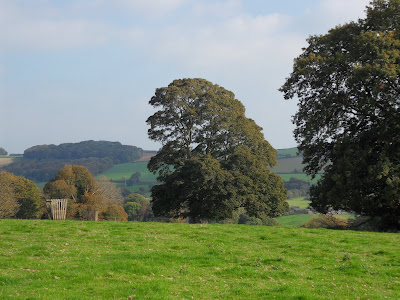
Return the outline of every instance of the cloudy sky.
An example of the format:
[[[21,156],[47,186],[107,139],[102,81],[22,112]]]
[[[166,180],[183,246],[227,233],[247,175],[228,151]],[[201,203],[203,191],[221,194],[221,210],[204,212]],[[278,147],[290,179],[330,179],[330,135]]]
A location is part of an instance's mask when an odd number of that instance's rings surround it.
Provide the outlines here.
[[[291,72],[293,59],[301,53],[301,48],[307,45],[306,38],[310,35],[326,33],[330,28],[365,16],[365,8],[370,0],[121,0],[0,0],[0,145],[10,153],[21,153],[32,145],[97,140],[118,141],[148,149],[158,149],[160,145],[148,140],[145,119],[154,112],[148,103],[156,88],[166,86],[175,79],[201,77],[232,91],[245,106],[247,115],[263,128],[265,137],[276,149],[295,146],[291,116],[296,112],[296,101],[285,101],[278,89]]]

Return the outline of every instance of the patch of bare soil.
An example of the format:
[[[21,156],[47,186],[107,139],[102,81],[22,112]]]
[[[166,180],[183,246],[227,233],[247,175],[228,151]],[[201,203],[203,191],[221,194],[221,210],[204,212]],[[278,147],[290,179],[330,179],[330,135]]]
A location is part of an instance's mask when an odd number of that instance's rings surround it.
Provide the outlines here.
[[[138,162],[149,161],[151,158],[152,157],[156,155],[156,153],[149,153],[145,152],[141,158],[135,161]]]
[[[12,163],[13,162],[13,158],[5,157],[4,158],[0,158],[0,167],[8,165]]]

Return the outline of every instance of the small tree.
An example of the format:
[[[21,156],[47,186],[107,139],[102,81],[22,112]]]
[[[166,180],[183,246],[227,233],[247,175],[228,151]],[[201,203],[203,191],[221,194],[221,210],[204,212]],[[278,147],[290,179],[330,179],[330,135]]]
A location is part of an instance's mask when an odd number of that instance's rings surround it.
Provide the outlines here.
[[[126,221],[128,220],[128,216],[123,207],[119,206],[111,206],[101,213],[102,217],[104,220],[115,221]]]
[[[153,215],[150,204],[150,200],[138,193],[133,193],[126,198],[124,208],[128,215],[128,220],[131,221],[149,221],[153,219]]]
[[[0,201],[2,213],[4,217],[13,217],[25,219],[33,219],[38,218],[43,214],[44,205],[41,192],[37,187],[35,183],[25,178],[17,176],[7,172],[2,172],[0,175],[1,195],[6,196]]]
[[[9,153],[4,149],[5,148],[0,147],[0,155],[5,156]]]
[[[18,211],[20,206],[19,204],[12,185],[12,181],[8,175],[3,171],[0,175],[0,218],[11,218],[15,217],[15,216]]]
[[[126,204],[125,202],[124,208],[128,216],[128,221],[135,221],[142,206],[138,203],[134,202],[127,202]]]

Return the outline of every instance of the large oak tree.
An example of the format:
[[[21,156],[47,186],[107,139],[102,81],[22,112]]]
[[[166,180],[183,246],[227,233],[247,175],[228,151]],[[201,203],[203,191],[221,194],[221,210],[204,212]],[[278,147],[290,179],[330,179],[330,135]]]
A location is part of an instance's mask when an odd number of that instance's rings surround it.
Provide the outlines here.
[[[318,172],[324,171],[323,177],[310,191],[312,206],[320,212],[342,209],[373,217],[378,217],[388,226],[400,227],[400,73],[400,0],[374,0],[367,8],[366,18],[331,29],[327,34],[308,38],[309,45],[295,61],[293,71],[281,89],[284,93],[286,99],[297,97],[299,99],[298,110],[293,119],[296,128],[294,133],[306,165],[305,169],[308,174],[314,175]]]
[[[272,217],[280,215],[287,209],[286,192],[279,176],[270,172],[269,168],[276,164],[276,150],[265,140],[260,127],[252,120],[245,116],[245,108],[233,93],[202,78],[174,80],[168,87],[158,88],[149,103],[158,110],[146,120],[150,127],[148,134],[151,139],[162,143],[162,148],[151,160],[148,165],[150,170],[159,174],[158,180],[162,183],[152,188],[152,208],[155,216],[180,217],[189,217],[196,223],[202,219],[221,219],[230,218],[233,212],[243,206],[251,216],[262,217],[268,216]]]

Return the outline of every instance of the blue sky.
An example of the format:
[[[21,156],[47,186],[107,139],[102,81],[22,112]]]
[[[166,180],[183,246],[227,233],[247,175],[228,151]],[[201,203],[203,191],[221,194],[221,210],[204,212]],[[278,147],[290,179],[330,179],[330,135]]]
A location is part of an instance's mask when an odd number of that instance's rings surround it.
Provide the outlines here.
[[[154,112],[148,103],[156,88],[166,86],[175,79],[201,77],[232,91],[246,107],[246,114],[262,127],[266,139],[276,148],[295,147],[291,117],[296,111],[296,101],[285,101],[278,89],[291,72],[293,60],[307,44],[305,39],[310,35],[326,33],[330,28],[365,16],[365,8],[370,0],[225,0],[69,0],[0,0],[0,145],[10,153],[21,153],[32,145],[97,140],[118,141],[148,149],[158,149],[160,145],[148,140],[145,119]]]

